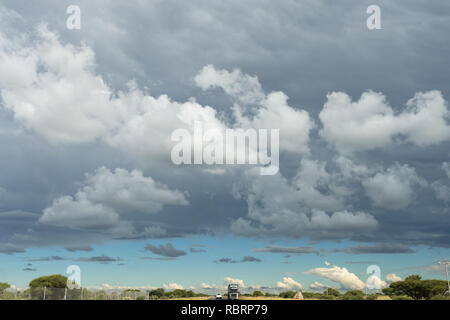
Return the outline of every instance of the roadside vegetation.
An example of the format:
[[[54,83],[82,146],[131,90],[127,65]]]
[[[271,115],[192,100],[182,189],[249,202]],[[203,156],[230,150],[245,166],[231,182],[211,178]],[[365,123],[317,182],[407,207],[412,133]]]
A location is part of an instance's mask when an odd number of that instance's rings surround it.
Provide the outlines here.
[[[49,275],[33,279],[29,284],[29,288],[23,291],[11,290],[11,285],[5,282],[0,282],[0,300],[106,300],[152,300],[175,299],[205,299],[211,298],[208,294],[196,293],[191,290],[178,289],[167,291],[162,288],[142,291],[138,289],[128,289],[117,291],[91,290],[84,288],[67,289],[67,277],[60,275]],[[379,292],[369,294],[359,290],[350,290],[343,293],[330,287],[322,292],[302,292],[303,299],[313,300],[450,300],[447,281],[423,279],[418,275],[411,275],[404,280],[391,283],[388,287]],[[298,291],[285,291],[278,294],[256,290],[252,293],[239,294],[242,299],[294,299]],[[222,296],[227,297],[225,292]]]

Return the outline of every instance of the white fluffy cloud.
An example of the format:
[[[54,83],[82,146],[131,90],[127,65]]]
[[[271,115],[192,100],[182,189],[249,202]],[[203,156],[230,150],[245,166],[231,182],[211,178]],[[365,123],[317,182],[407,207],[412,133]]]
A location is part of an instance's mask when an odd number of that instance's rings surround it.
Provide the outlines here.
[[[394,210],[402,209],[408,206],[412,201],[415,195],[414,186],[420,186],[424,187],[427,185],[426,181],[421,178],[416,174],[415,169],[405,165],[401,166],[397,164],[383,172],[378,173],[374,176],[366,179],[362,182],[367,194],[374,204],[376,206]]]
[[[317,268],[306,271],[305,274],[317,275],[318,276],[323,277],[332,281],[339,283],[342,289],[362,290],[366,287],[365,283],[358,278],[355,274],[350,272],[344,267],[334,266],[330,268]]]
[[[308,144],[310,131],[314,128],[315,124],[306,111],[293,108],[287,104],[288,97],[282,92],[273,92],[267,95],[262,90],[258,78],[244,74],[239,70],[235,70],[231,73],[226,70],[217,70],[211,64],[203,68],[195,78],[196,84],[204,90],[215,87],[220,87],[228,94],[237,100],[241,104],[235,104],[234,109],[234,115],[237,121],[236,127],[263,129],[280,129],[280,150],[283,150],[295,153],[305,153],[309,152]],[[245,106],[249,104],[253,106],[251,111],[252,115],[248,117]]]
[[[450,178],[450,164],[449,162],[445,162],[442,164],[442,168],[445,172],[448,178]]]
[[[171,135],[174,130],[183,128],[193,133],[194,122],[199,122],[207,129],[212,129],[223,132],[227,126],[217,114],[216,110],[208,106],[201,106],[193,98],[183,103],[174,102],[167,96],[152,97],[138,88],[135,83],[129,82],[127,90],[115,92],[95,71],[95,53],[87,46],[76,46],[69,44],[62,44],[57,35],[44,25],[40,25],[37,30],[37,41],[28,38],[11,40],[0,33],[0,94],[4,107],[13,112],[14,118],[26,128],[39,134],[52,143],[59,144],[87,143],[99,140],[120,150],[142,164],[156,160],[165,161],[169,159],[172,146]],[[258,79],[237,71],[217,70],[210,65],[202,69],[195,79],[198,85],[204,89],[219,86],[232,96],[246,103],[258,103],[254,117],[240,114],[236,105],[236,122],[232,127],[282,129],[280,149],[299,153],[308,152],[309,132],[314,125],[306,111],[295,109],[287,105],[287,97],[281,92],[272,93],[267,96],[263,93]]]
[[[236,278],[226,277],[225,276],[224,281],[226,285],[231,284],[239,284],[237,285],[241,288],[246,288],[246,287],[243,280]]]
[[[232,225],[232,231],[237,234],[254,236],[259,235],[280,235],[296,237],[307,236],[329,238],[350,236],[352,233],[373,230],[377,228],[378,224],[374,217],[368,213],[360,211],[353,212],[342,209],[342,203],[339,199],[338,192],[331,192],[326,196],[319,192],[319,186],[323,191],[323,186],[327,184],[328,176],[314,162],[302,162],[302,166],[306,164],[305,170],[301,169],[298,177],[290,181],[280,175],[270,177],[270,181],[260,176],[253,170],[247,171],[245,176],[248,182],[242,189],[238,185],[235,189],[235,196],[246,200],[248,205],[248,217],[235,219]],[[324,203],[320,203],[321,198]]]
[[[301,290],[302,288],[302,284],[289,277],[283,277],[282,281],[278,281],[276,285],[276,287],[284,290]]]
[[[380,93],[370,91],[364,93],[358,101],[353,102],[350,96],[342,92],[333,92],[327,96],[327,101],[319,115],[321,121],[323,125],[320,135],[342,153],[350,153],[356,151],[380,148],[388,145],[396,141],[404,140],[420,146],[425,146],[442,142],[450,139],[450,128],[446,120],[449,114],[446,103],[439,91],[431,91],[423,93],[417,93],[412,99],[407,102],[407,108],[400,113],[396,113],[386,101],[385,97]]]
[[[165,284],[164,282],[163,287],[164,289],[169,290],[183,289],[185,288],[181,285],[174,282],[170,282],[169,284]]]
[[[438,181],[436,181],[431,184],[431,187],[435,193],[436,198],[443,201],[448,202],[450,201],[450,187],[447,186],[443,184]]]
[[[185,205],[189,204],[184,194],[177,190],[171,190],[166,186],[155,181],[150,177],[143,176],[142,172],[135,170],[130,172],[123,169],[118,169],[111,171],[104,167],[100,167],[93,175],[87,175],[85,185],[73,196],[65,196],[55,199],[52,205],[44,210],[43,216],[38,220],[42,223],[59,226],[105,232],[123,236],[132,234],[136,231],[130,217],[140,217],[140,227],[145,227],[143,231],[146,236],[157,234],[161,235],[162,230],[156,226],[141,224],[153,214],[161,211],[165,205]]]
[[[194,78],[195,83],[203,90],[206,90],[217,87],[222,88],[226,93],[244,104],[256,104],[265,99],[265,94],[264,94],[260,83],[257,77],[244,74],[239,70],[235,70],[231,72],[224,70],[218,70],[212,65],[205,65],[202,69]]]
[[[393,273],[389,274],[387,274],[385,278],[388,283],[390,283],[400,281],[402,280],[402,278]]]
[[[309,288],[313,290],[322,290],[326,288],[327,288],[327,286],[317,281],[315,281],[309,285]]]

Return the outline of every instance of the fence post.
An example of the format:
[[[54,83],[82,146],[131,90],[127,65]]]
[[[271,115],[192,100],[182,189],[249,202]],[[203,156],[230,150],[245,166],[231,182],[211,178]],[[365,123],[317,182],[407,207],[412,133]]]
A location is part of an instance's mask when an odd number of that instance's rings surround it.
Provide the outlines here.
[[[64,300],[66,300],[67,294],[67,288],[65,288],[64,296]]]
[[[46,300],[46,287],[44,287],[43,301],[44,300]]]

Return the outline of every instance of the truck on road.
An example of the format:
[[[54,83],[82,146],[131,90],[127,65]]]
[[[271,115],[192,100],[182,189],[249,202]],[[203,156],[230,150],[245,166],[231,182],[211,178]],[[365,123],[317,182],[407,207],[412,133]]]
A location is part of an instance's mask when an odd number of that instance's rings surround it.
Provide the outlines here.
[[[229,284],[228,287],[228,299],[231,300],[237,300],[239,295],[238,290],[238,284]]]

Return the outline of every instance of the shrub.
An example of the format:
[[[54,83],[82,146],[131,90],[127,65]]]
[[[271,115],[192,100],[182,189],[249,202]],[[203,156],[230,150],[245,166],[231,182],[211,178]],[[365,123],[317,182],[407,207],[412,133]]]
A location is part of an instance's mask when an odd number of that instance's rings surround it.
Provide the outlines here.
[[[281,292],[279,295],[280,297],[285,298],[295,298],[293,297],[297,294],[296,293],[295,291],[284,291],[286,292]]]
[[[394,300],[415,300],[411,297],[407,296],[391,296],[391,299]]]
[[[446,294],[448,295],[436,295],[431,298],[431,300],[450,300],[450,295]]]

